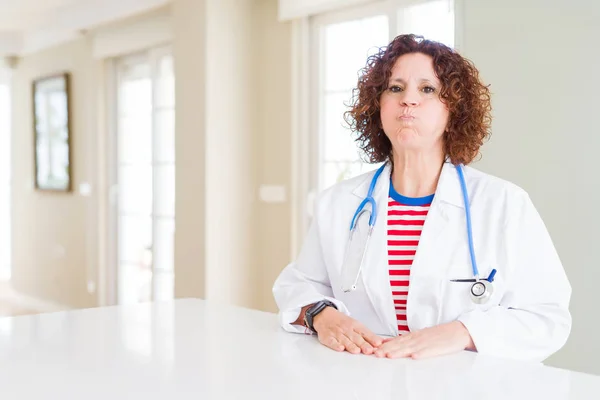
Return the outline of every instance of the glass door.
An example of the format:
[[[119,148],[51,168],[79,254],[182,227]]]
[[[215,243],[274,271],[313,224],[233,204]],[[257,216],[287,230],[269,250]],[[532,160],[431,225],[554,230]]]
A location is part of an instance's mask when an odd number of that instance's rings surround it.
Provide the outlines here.
[[[117,106],[115,175],[117,188],[116,215],[116,256],[117,304],[126,304],[174,298],[174,256],[173,252],[174,228],[175,171],[174,156],[174,116],[175,112],[173,62],[172,55],[167,47],[119,59],[116,64],[117,88]]]

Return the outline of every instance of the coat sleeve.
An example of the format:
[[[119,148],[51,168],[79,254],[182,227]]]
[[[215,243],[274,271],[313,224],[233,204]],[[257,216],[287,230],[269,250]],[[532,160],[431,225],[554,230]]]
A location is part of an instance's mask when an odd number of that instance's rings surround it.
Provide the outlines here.
[[[326,299],[333,302],[337,307],[339,311],[349,315],[347,307],[334,297],[323,254],[319,230],[318,211],[316,211],[298,258],[293,262],[287,265],[275,281],[273,288],[273,294],[279,310],[279,317],[281,325],[286,331],[304,333],[305,327],[290,324],[298,318],[302,307]]]
[[[484,311],[477,309],[464,314],[458,318],[467,328],[479,353],[503,357],[533,361],[542,361],[561,348],[565,343],[570,333],[572,320],[568,309],[571,295],[571,287],[549,234],[541,218],[527,194],[523,194],[516,208],[516,212],[509,216],[503,235],[505,242],[506,265],[502,267],[511,272],[506,281],[506,290],[498,305]]]

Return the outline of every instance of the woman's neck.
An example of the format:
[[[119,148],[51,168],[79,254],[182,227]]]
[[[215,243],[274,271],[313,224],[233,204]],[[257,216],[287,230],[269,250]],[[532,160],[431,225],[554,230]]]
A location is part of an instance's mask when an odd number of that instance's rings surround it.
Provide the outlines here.
[[[393,152],[393,162],[392,183],[395,190],[402,195],[408,197],[422,197],[430,195],[435,192],[444,160],[443,152],[425,153],[407,152],[401,153]]]

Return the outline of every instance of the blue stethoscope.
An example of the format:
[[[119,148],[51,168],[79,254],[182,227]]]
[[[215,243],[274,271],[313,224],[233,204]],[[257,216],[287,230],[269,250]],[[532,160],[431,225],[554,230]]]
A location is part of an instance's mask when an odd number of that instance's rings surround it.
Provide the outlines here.
[[[462,165],[457,165],[456,168],[461,186],[465,209],[468,242],[469,246],[472,269],[474,278],[470,279],[455,279],[450,281],[457,282],[467,282],[472,283],[469,294],[472,301],[478,304],[482,304],[489,300],[493,292],[493,280],[497,270],[493,269],[487,279],[480,279],[474,251],[470,208],[467,190]],[[378,179],[387,164],[384,163],[376,172],[371,181],[367,196],[359,205],[352,219],[350,227],[351,232],[348,246],[346,250],[345,265],[351,257],[347,254],[351,253],[350,245],[357,230],[358,221],[363,214],[368,211],[364,208],[368,204],[372,205],[368,224],[368,229],[366,241],[363,246],[362,253],[358,258],[357,263],[358,267],[356,277],[353,281],[348,284],[343,285],[343,289],[346,293],[355,290],[357,283],[367,245],[377,218],[377,205],[372,195]]]

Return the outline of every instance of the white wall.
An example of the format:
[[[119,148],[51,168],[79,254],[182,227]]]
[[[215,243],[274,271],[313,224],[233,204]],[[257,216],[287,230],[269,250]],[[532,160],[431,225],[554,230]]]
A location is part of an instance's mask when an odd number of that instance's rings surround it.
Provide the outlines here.
[[[257,141],[256,118],[258,85],[253,60],[255,43],[252,14],[253,0],[207,0],[207,50],[205,83],[207,95],[206,112],[206,225],[205,229],[206,247],[206,295],[208,299],[249,306],[256,306],[255,240],[256,219],[256,161]]]
[[[600,147],[600,129],[597,123],[600,87],[600,56],[598,41],[600,37],[600,2],[592,0],[510,0],[496,1],[464,0],[464,54],[473,60],[482,73],[483,79],[492,86],[494,117],[492,140],[484,146],[483,157],[477,166],[486,171],[512,181],[528,191],[546,223],[560,255],[573,287],[571,309],[573,316],[573,330],[566,347],[548,361],[552,365],[600,374],[600,318],[597,283],[600,279],[598,256],[595,251],[600,235],[600,190],[597,160]]]

